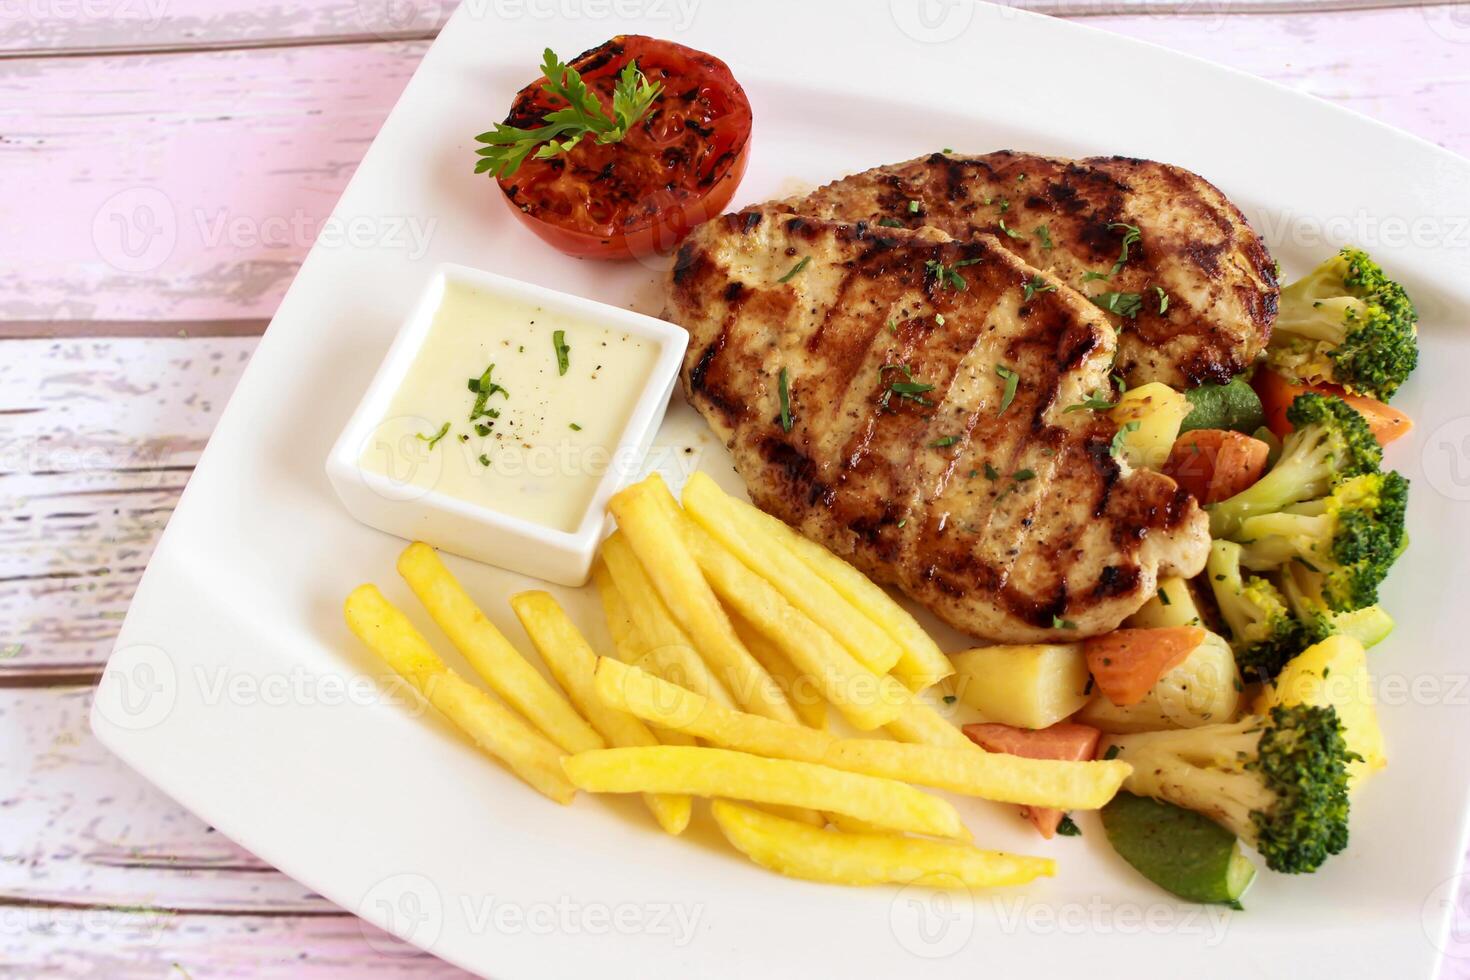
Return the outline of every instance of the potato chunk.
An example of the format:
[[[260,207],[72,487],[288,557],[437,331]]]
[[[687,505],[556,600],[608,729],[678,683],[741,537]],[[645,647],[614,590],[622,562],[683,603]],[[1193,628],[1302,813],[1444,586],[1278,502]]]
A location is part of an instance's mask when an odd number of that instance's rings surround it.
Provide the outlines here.
[[[1122,436],[1122,454],[1133,467],[1161,470],[1178,436],[1181,425],[1192,407],[1185,395],[1160,382],[1151,382],[1126,392],[1109,412],[1111,419],[1125,429]]]
[[[1082,644],[1037,644],[1033,645],[1003,645],[977,648],[957,654],[952,659],[957,671],[953,682],[956,695],[966,704],[978,710],[987,720],[1023,728],[1038,729],[1047,727],[1077,711],[1087,700],[1088,672]]]

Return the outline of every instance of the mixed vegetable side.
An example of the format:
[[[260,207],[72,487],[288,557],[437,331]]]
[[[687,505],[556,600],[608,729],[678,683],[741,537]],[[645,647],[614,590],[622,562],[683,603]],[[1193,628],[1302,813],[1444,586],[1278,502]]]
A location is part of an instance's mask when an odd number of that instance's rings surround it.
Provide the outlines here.
[[[1122,794],[1102,810],[1103,827],[1119,855],[1156,883],[1189,900],[1237,904],[1256,871],[1240,844],[1252,846],[1273,872],[1310,873],[1347,846],[1350,791],[1386,762],[1365,651],[1388,636],[1394,621],[1377,603],[1379,586],[1406,547],[1407,479],[1383,466],[1383,446],[1409,430],[1411,419],[1386,404],[1417,364],[1416,313],[1403,288],[1361,251],[1346,248],[1303,279],[1284,288],[1275,332],[1261,364],[1229,384],[1178,391],[1154,382],[1088,406],[1108,413],[1120,425],[1121,455],[1133,466],[1163,470],[1208,507],[1213,542],[1205,572],[1191,581],[1171,578],[1122,629],[1075,644],[982,648],[957,656],[956,695],[993,721],[965,729],[984,748],[1041,759],[1118,758],[1133,765]],[[1048,838],[1065,826],[1060,811],[1024,814]]]

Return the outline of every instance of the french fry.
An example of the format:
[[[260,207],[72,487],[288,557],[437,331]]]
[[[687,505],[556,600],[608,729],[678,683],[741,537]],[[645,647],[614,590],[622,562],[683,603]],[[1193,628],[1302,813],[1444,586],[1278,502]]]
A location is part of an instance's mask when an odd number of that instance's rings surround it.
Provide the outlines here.
[[[660,746],[656,747],[602,749],[566,757],[562,765],[573,785],[591,792],[682,793],[706,797],[722,797],[841,813],[890,829],[933,836],[959,838],[967,834],[952,804],[901,782],[842,771],[815,764],[762,757],[720,748]]]
[[[445,664],[403,614],[383,597],[374,585],[362,585],[351,593],[343,606],[348,627],[370,649],[417,690],[486,753],[504,763],[511,771],[544,795],[561,804],[571,803],[576,788],[568,781],[561,766],[562,750],[515,714],[457,674]]]
[[[905,742],[972,751],[979,748],[966,737],[958,727],[944,718],[930,705],[916,695],[886,727],[886,731],[895,738]]]
[[[401,554],[396,567],[433,618],[481,678],[500,696],[567,752],[572,753],[603,747],[606,743],[574,709],[563,694],[550,684],[490,621],[467,594],[429,545],[415,541]]]
[[[918,884],[932,887],[979,888],[1023,884],[1038,877],[1055,875],[1054,860],[982,850],[968,844],[910,838],[886,834],[868,834],[824,831],[724,800],[715,800],[711,812],[729,842],[758,865],[791,877],[838,884],[863,885],[886,883]]]
[[[609,572],[610,583],[617,589],[639,634],[646,645],[647,650],[639,662],[658,676],[696,691],[722,704],[733,707],[735,702],[723,683],[698,654],[690,637],[675,621],[622,533],[616,531],[603,545],[602,555]]]
[[[654,676],[669,680],[648,652],[649,644],[632,620],[628,605],[613,579],[604,561],[599,558],[593,565],[592,578],[601,600],[614,644],[614,652],[621,662],[639,667]],[[695,745],[694,738],[676,730],[658,728],[652,732],[662,744]],[[721,704],[734,706],[728,699]],[[713,682],[712,675],[705,675]]]
[[[592,580],[599,597],[615,654],[625,663],[635,663],[648,652],[648,643],[635,624],[625,599],[619,591],[604,560],[599,557],[594,561],[591,573]]]
[[[680,510],[667,490],[652,495],[667,521],[673,526],[718,596],[754,629],[773,643],[818,689],[826,701],[836,707],[850,723],[861,730],[875,729],[897,717],[912,695],[894,678],[869,671],[827,632],[787,601],[771,584],[750,569]]]
[[[772,643],[736,614],[731,614],[732,623],[741,641],[781,687],[796,711],[801,722],[808,727],[823,730],[827,729],[827,702],[822,698],[809,677],[794,664]]]
[[[660,742],[644,723],[631,714],[609,706],[594,693],[594,672],[598,658],[585,639],[551,595],[543,591],[519,593],[511,598],[510,605],[555,678],[577,707],[610,745],[623,747],[656,745]],[[685,831],[691,817],[692,803],[689,796],[648,794],[643,798],[660,826],[672,836]]]
[[[1068,809],[1098,809],[1114,796],[1132,769],[1122,760],[1083,762],[1029,759],[1014,755],[984,752],[966,738],[966,747],[954,748],[908,744],[875,739],[850,739],[778,722],[723,707],[620,662],[603,658],[596,667],[595,688],[598,698],[653,725],[679,730],[723,747],[759,755],[823,765],[855,773],[898,780],[1000,802]],[[847,829],[849,822],[837,819],[837,826]]]
[[[824,579],[851,604],[878,625],[898,643],[902,652],[892,672],[912,690],[923,690],[953,673],[953,667],[935,642],[915,619],[882,588],[853,566],[821,545],[808,539],[774,516],[755,509],[753,519],[764,525],[770,534]]]
[[[669,610],[694,641],[695,648],[743,708],[772,718],[791,721],[798,720],[794,710],[772,678],[738,639],[729,620],[680,535],[677,525],[669,520],[658,498],[670,496],[660,477],[656,474],[619,492],[608,503],[626,539]]]
[[[706,473],[695,472],[686,483],[682,497],[686,513],[746,565],[762,574],[784,597],[842,644],[854,658],[876,674],[889,673],[903,653],[897,641],[843,597],[831,584],[797,556],[757,518],[761,511],[724,493]]]

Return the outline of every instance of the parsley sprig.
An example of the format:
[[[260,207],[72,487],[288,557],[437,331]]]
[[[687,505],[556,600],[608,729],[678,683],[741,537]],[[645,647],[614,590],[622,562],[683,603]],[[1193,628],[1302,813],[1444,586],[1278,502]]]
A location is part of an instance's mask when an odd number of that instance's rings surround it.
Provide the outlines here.
[[[547,113],[538,127],[525,129],[500,123],[493,130],[477,135],[475,141],[489,145],[477,149],[476,173],[488,173],[497,179],[515,174],[527,158],[546,159],[571,150],[584,138],[591,135],[601,144],[621,142],[631,129],[648,111],[663,89],[661,83],[650,82],[632,60],[619,73],[612,95],[612,116],[607,114],[597,96],[588,87],[577,70],[562,62],[549,47],[544,53],[542,91],[566,104]]]

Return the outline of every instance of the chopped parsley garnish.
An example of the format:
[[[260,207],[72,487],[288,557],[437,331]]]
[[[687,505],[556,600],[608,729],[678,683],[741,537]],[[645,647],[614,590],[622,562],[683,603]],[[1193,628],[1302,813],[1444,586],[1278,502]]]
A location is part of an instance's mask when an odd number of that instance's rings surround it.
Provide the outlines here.
[[[1055,292],[1058,287],[1054,284],[1048,283],[1042,275],[1038,274],[1032,276],[1023,286],[1023,301],[1029,301],[1038,293]]]
[[[1116,759],[1121,750],[1119,745],[1115,744],[1111,744],[1105,752],[1103,759],[1106,761],[1110,761]]]
[[[478,423],[475,426],[476,434],[482,437],[488,436],[491,432],[491,428],[488,424]]]
[[[926,407],[932,404],[922,396],[935,389],[934,385],[913,380],[912,370],[905,364],[884,364],[879,370],[881,381],[888,371],[900,371],[907,380],[891,382],[886,387],[879,401],[879,409],[887,409],[893,394]]]
[[[999,478],[1000,474],[992,464],[987,461],[984,464],[984,472],[986,480],[993,482]]]
[[[1124,229],[1124,234],[1119,257],[1115,262],[1110,272],[1109,277],[1116,275],[1122,268],[1129,258],[1130,246],[1137,244],[1141,241],[1141,232],[1138,227],[1119,222],[1120,223],[1111,223],[1107,226],[1109,230],[1118,229]]]
[[[1103,280],[1109,278],[1107,274],[1090,270],[1083,272],[1082,282],[1084,283],[1096,280]]]
[[[1039,226],[1035,229],[1034,234],[1041,240],[1041,248],[1044,250],[1051,250],[1055,247],[1050,234],[1048,225],[1044,224]]]
[[[491,380],[495,364],[491,363],[485,370],[479,378],[470,378],[468,384],[469,390],[476,392],[477,396],[469,417],[469,421],[473,422],[482,416],[497,417],[499,413],[494,410],[487,410],[488,399],[495,394],[500,394],[508,399],[508,390]]]
[[[1132,292],[1106,292],[1089,298],[1094,304],[1107,311],[1126,317],[1136,317],[1141,308],[1142,298],[1140,294]]]
[[[1064,413],[1087,410],[1094,411],[1104,411],[1113,408],[1115,403],[1102,396],[1100,393],[1095,392],[1083,401],[1066,407]]]
[[[1012,474],[1012,479],[1017,482],[1024,482],[1033,479],[1036,475],[1034,471],[1028,468],[1024,468]]]
[[[919,201],[915,200],[910,200],[908,203],[908,213],[915,214],[919,213],[921,205]]]
[[[1160,589],[1157,594],[1160,601],[1163,606],[1167,607],[1172,605],[1172,602],[1168,595],[1166,590]]]
[[[886,216],[879,219],[878,224],[883,227],[897,228],[901,228],[905,227],[902,221]]]
[[[785,274],[778,279],[778,283],[787,283],[797,275],[803,271],[811,261],[810,255],[804,257],[799,261]]]
[[[782,366],[779,373],[778,387],[780,408],[780,424],[783,431],[789,433],[793,427],[793,420],[790,403],[788,369]]]
[[[997,203],[1000,212],[1004,213],[1008,211],[1010,207],[1010,203],[1008,199],[1002,196]]]
[[[622,141],[634,125],[647,113],[662,90],[662,84],[648,81],[633,60],[627,63],[619,75],[613,91],[613,115],[609,117],[598,98],[587,86],[577,70],[562,62],[548,47],[543,56],[541,89],[561,106],[543,115],[540,126],[528,129],[502,124],[475,137],[477,142],[487,144],[477,150],[475,173],[487,173],[496,178],[513,176],[527,158],[547,159],[569,151],[589,134],[599,143],[610,144]]]
[[[888,319],[886,324],[888,331],[892,334],[897,334],[897,325],[895,319]]]
[[[416,438],[427,443],[431,451],[441,439],[445,436],[449,429],[450,423],[446,420],[437,432],[431,436],[420,433],[416,433]]]
[[[1056,629],[1075,630],[1077,627],[1074,622],[1054,615],[1052,619],[1052,628]]]
[[[1161,316],[1167,312],[1169,304],[1169,297],[1163,288],[1157,285],[1153,287],[1159,301],[1158,312]]]
[[[1056,834],[1070,837],[1081,836],[1082,832],[1081,830],[1068,814],[1063,816],[1056,828]]]
[[[944,314],[936,313],[934,317],[934,321],[937,326],[942,327],[945,325],[945,319],[943,315]]]
[[[946,705],[951,705],[957,702],[957,695],[945,695],[942,699]]]
[[[1012,403],[1017,393],[1019,381],[1019,374],[1004,365],[995,365],[995,373],[1006,382],[998,410],[997,416],[1003,415]]]
[[[488,467],[490,463],[489,457],[485,454],[480,454],[478,458],[479,463],[483,466]]]
[[[1021,232],[1007,227],[1003,219],[998,222],[999,229],[1010,237],[1015,239],[1019,239],[1024,237]]]
[[[577,423],[573,422],[569,424],[569,428],[573,431],[581,431],[582,427]]]
[[[973,265],[979,262],[981,258],[972,258],[958,261],[949,266],[937,260],[926,260],[925,265],[926,271],[934,276],[937,282],[942,285],[947,285],[958,291],[965,291],[968,287],[967,281],[957,270],[963,267]]]
[[[1110,455],[1115,457],[1121,454],[1128,434],[1138,430],[1141,422],[1134,420],[1121,425],[1113,438],[1110,448]]]
[[[936,439],[929,444],[930,448],[944,448],[953,445],[959,440],[959,436],[955,435],[948,435]]]
[[[569,368],[569,347],[565,342],[565,330],[555,330],[552,336],[557,362],[559,376],[564,376]]]

